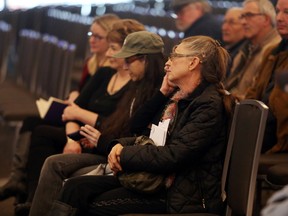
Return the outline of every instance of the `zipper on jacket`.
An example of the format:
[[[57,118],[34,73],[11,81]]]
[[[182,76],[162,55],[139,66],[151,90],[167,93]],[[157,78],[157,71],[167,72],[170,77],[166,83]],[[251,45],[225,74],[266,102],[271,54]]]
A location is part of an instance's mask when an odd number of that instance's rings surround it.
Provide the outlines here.
[[[202,187],[201,182],[198,175],[198,172],[196,172],[196,177],[197,175],[196,179],[197,177],[197,182],[201,198],[203,198],[201,200],[202,206],[205,210],[206,208],[206,202],[204,196]]]
[[[204,197],[203,199],[202,197],[202,205],[204,209],[206,208],[205,201]]]

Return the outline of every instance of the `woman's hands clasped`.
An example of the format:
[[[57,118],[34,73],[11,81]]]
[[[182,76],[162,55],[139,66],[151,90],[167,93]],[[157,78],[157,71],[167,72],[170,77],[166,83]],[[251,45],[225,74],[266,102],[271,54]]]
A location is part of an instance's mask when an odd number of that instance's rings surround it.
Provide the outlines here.
[[[120,143],[119,143],[115,145],[110,152],[110,154],[108,156],[108,163],[110,167],[110,168],[113,172],[114,176],[115,175],[120,171],[122,171],[122,168],[120,164],[120,155],[122,151],[123,147]]]

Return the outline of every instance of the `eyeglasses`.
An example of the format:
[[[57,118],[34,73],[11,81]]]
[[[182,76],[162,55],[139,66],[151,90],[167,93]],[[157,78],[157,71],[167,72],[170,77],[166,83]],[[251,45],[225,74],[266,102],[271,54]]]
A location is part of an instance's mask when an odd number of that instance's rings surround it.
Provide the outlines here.
[[[94,39],[99,41],[105,39],[106,37],[98,35],[99,34],[94,34],[94,33],[90,31],[90,32],[87,33],[88,38],[89,37],[93,37]]]
[[[226,24],[230,26],[241,25],[241,22],[239,21],[237,21],[233,19],[226,19],[228,20],[223,20],[223,25]]]
[[[255,16],[262,16],[265,14],[261,13],[257,13],[248,12],[244,13],[240,15],[240,19],[249,19]]]
[[[173,61],[173,59],[178,58],[188,57],[192,57],[196,55],[194,54],[180,54],[173,52],[171,53],[170,53],[169,57],[168,57],[170,61]]]
[[[127,64],[128,65],[134,62],[134,61],[142,59],[144,56],[142,55],[134,55],[136,56],[132,56],[124,59],[126,65]]]

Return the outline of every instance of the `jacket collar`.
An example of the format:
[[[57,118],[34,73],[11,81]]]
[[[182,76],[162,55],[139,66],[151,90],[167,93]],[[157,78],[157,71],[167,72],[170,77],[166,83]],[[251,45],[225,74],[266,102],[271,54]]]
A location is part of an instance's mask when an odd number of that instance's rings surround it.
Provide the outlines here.
[[[212,85],[205,80],[203,80],[196,88],[193,92],[189,94],[186,98],[182,99],[183,100],[188,101],[192,101],[203,93],[206,88],[210,85]]]

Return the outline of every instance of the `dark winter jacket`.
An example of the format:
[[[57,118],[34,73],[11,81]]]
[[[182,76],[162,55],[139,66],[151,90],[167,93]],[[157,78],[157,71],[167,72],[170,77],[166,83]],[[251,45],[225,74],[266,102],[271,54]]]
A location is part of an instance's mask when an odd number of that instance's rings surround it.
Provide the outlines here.
[[[226,146],[227,129],[226,125],[226,116],[223,105],[222,97],[217,91],[215,86],[211,84],[202,83],[189,97],[178,102],[178,110],[176,120],[171,133],[167,138],[165,146],[159,147],[150,145],[140,146],[129,146],[134,143],[135,138],[123,138],[118,140],[121,144],[125,146],[122,151],[120,160],[123,170],[130,171],[145,171],[164,174],[175,174],[176,176],[173,184],[167,191],[167,211],[171,213],[179,212],[181,213],[202,212],[219,213],[223,208],[223,204],[221,200],[221,177]],[[166,105],[167,99],[159,92],[151,101],[155,103],[154,110],[149,110],[150,120],[153,113],[156,114]],[[153,107],[151,103],[149,106]]]

